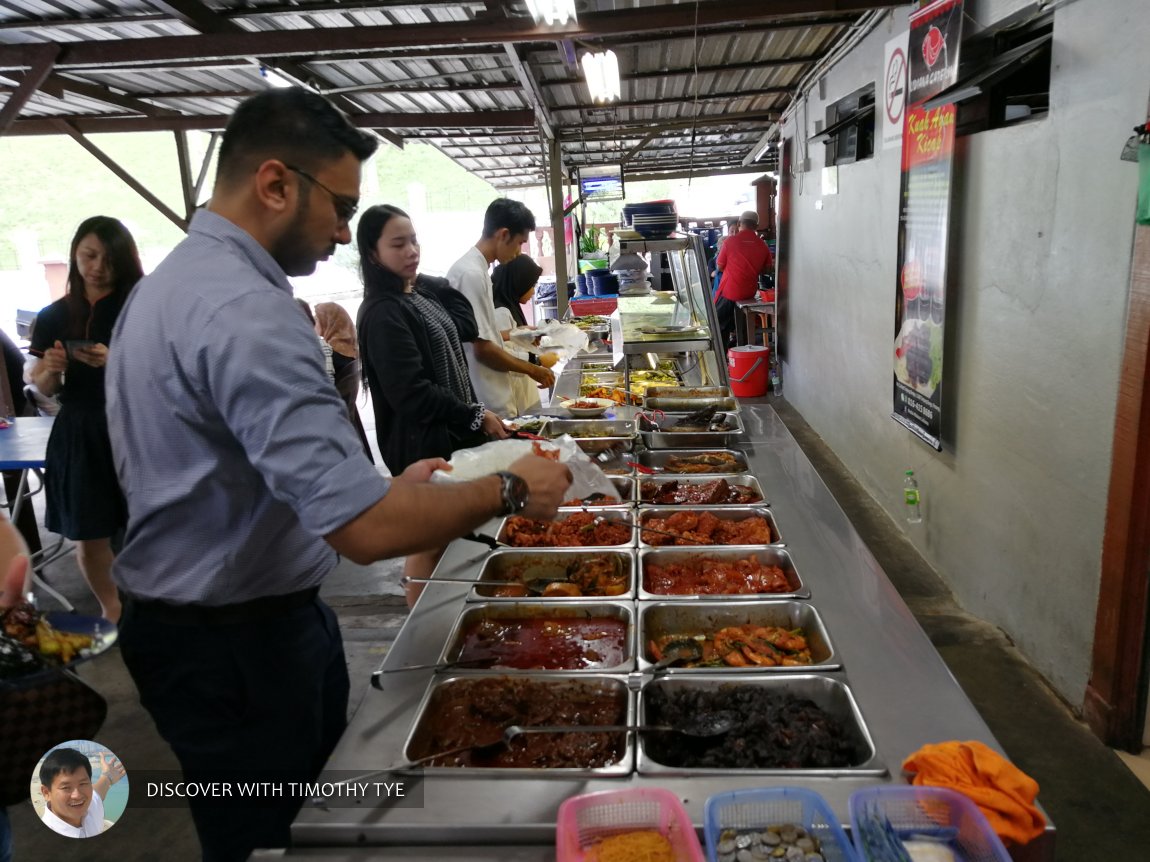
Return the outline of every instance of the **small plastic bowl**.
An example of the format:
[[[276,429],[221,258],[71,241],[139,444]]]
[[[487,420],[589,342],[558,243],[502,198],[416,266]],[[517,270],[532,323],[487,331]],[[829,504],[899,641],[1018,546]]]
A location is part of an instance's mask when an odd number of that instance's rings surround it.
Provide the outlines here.
[[[604,398],[581,398],[562,401],[559,405],[576,418],[596,418],[603,415],[607,410],[616,405],[612,400]],[[594,403],[595,407],[574,405],[589,405]]]

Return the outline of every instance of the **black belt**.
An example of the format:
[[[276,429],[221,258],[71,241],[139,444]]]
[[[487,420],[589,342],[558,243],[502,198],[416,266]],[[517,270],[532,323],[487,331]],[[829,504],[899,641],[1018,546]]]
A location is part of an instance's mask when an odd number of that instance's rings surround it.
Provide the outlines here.
[[[289,612],[308,606],[316,600],[320,588],[313,587],[287,594],[257,598],[238,603],[216,606],[172,604],[164,601],[138,598],[122,592],[121,597],[126,610],[140,618],[178,626],[217,626],[260,622],[280,617]]]

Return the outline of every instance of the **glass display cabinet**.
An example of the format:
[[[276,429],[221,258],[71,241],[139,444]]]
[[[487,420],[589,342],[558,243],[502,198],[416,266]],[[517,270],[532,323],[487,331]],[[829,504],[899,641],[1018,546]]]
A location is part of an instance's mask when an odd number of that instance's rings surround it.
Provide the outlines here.
[[[659,240],[620,240],[620,251],[648,256],[654,272],[659,254],[671,278],[673,289],[632,296],[619,295],[617,308],[610,318],[612,351],[615,368],[625,372],[624,388],[630,388],[629,374],[632,369],[654,367],[659,355],[684,355],[680,365],[691,372],[685,383],[701,386],[728,386],[726,355],[712,299],[704,246],[699,235],[688,235]],[[692,355],[697,361],[688,361]]]

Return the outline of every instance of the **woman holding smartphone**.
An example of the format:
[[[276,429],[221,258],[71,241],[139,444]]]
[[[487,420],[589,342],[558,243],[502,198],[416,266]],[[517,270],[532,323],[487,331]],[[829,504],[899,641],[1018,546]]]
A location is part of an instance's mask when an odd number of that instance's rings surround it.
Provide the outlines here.
[[[61,405],[47,445],[46,478],[46,527],[76,542],[78,565],[99,603],[102,616],[116,623],[122,610],[111,574],[113,558],[111,539],[127,524],[127,507],[117,481],[108,434],[105,409],[104,376],[113,327],[128,295],[143,275],[134,238],[119,220],[97,215],[82,222],[72,238],[66,295],[40,312],[33,327],[29,352],[39,358],[31,371],[32,382],[47,396],[58,395]]]

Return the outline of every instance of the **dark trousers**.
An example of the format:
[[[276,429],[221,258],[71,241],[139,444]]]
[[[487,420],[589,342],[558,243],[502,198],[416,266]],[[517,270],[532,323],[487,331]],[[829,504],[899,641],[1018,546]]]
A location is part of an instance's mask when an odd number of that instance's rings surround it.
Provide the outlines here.
[[[185,781],[314,781],[346,726],[349,680],[336,614],[319,599],[271,619],[222,625],[180,625],[158,619],[143,605],[126,600],[119,637],[124,661],[157,728],[179,758]],[[302,803],[298,797],[250,802],[189,799],[205,862],[240,862],[255,848],[288,846],[290,825]]]
[[[724,346],[729,347],[735,346],[736,308],[735,302],[725,297],[718,297],[715,301],[715,308]],[[726,357],[720,357],[721,362]]]

